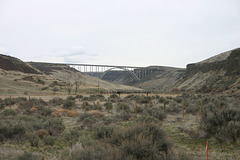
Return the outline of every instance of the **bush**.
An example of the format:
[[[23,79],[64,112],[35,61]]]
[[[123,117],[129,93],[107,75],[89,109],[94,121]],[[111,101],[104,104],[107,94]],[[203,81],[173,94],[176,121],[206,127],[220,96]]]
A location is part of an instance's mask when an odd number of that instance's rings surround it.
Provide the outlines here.
[[[43,125],[44,129],[48,130],[50,133],[51,134],[54,136],[56,136],[60,134],[64,131],[65,127],[63,123],[62,119],[54,118],[50,118],[52,119],[48,119],[48,121]]]
[[[119,96],[116,94],[112,94],[112,96],[111,94],[109,98],[112,99],[119,99]]]
[[[72,101],[76,99],[76,98],[72,96],[69,96],[68,95],[67,100],[71,100]]]
[[[121,112],[123,108],[122,109],[122,103],[118,103],[116,107],[116,111],[119,112]],[[127,111],[127,112],[130,111],[130,107],[126,104],[123,104],[124,106],[124,112]]]
[[[182,102],[182,98],[181,97],[177,97],[173,99],[178,103],[181,103]]]
[[[86,114],[80,114],[79,119],[78,117],[78,122],[81,122],[84,126],[91,127],[92,127],[92,125],[99,121],[96,117],[88,113],[84,113]]]
[[[94,132],[95,138],[100,139],[110,138],[112,136],[113,132],[113,128],[112,126],[108,126],[102,125],[103,126],[98,126],[94,127]]]
[[[19,160],[36,160],[41,159],[39,157],[35,155],[30,152],[26,152],[26,150],[23,155],[18,156],[16,159]]]
[[[173,104],[173,105],[166,107],[166,112],[171,113],[180,113],[178,112],[182,111],[182,105],[179,104],[175,105],[177,104]]]
[[[28,140],[31,146],[34,147],[39,147],[40,145],[41,140],[40,139],[38,136],[30,135],[28,135]]]
[[[2,111],[4,112],[0,113],[5,116],[11,116],[9,115],[15,116],[17,114],[15,110],[10,109],[6,109]]]
[[[200,124],[201,124],[201,129],[203,129],[208,135],[209,136],[215,137],[218,141],[223,142],[234,142],[238,139],[240,138],[240,113],[239,109],[235,108],[225,108],[220,110],[220,112],[219,112],[217,107],[213,108],[211,108],[204,111],[202,116]]]
[[[137,102],[141,104],[145,104],[149,103],[152,99],[151,97],[143,96],[137,96],[136,98]]]
[[[129,156],[130,155],[134,157],[134,159],[163,159],[167,157],[168,153],[171,148],[171,143],[167,140],[165,132],[156,124],[152,123],[139,123],[126,129],[122,129],[115,131],[110,141],[113,145],[121,147],[122,151],[125,156]]]
[[[150,113],[152,117],[153,117],[161,121],[165,118],[165,114],[164,114],[163,110],[158,107],[154,107],[151,109],[151,113]]]
[[[64,107],[62,108],[70,110],[73,108],[74,103],[75,102],[71,100],[68,100],[64,101]]]
[[[77,95],[76,98],[78,99],[82,99],[84,97],[81,95]]]
[[[55,138],[51,136],[48,136],[44,137],[43,141],[45,145],[53,146],[55,143]]]
[[[52,112],[52,110],[48,107],[40,107],[39,106],[38,111],[42,116],[50,116]]]
[[[113,108],[113,104],[111,102],[107,103],[109,102],[105,102],[104,105],[106,110],[108,110],[108,103],[109,105],[109,109],[111,110]]]
[[[52,102],[54,106],[57,106],[62,104],[63,100],[62,98],[56,98],[52,99]]]
[[[143,115],[144,116],[140,116],[135,119],[136,122],[148,123],[152,122],[156,123],[160,122],[159,119],[155,118],[155,117]]]

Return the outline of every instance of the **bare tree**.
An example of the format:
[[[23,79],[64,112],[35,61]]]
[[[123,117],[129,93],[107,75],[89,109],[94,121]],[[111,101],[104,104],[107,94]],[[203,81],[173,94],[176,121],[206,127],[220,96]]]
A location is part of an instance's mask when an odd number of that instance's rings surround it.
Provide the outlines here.
[[[72,76],[73,75],[69,74],[68,73],[66,83],[66,87],[69,95],[70,94],[71,94],[72,87],[73,85],[72,80]]]
[[[80,77],[75,75],[75,84],[74,82],[75,86],[75,95],[77,95],[78,90],[81,84]]]

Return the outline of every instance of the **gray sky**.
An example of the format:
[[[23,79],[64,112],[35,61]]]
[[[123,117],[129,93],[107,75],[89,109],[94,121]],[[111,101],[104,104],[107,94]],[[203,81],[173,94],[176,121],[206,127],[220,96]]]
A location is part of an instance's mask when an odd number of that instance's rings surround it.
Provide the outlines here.
[[[0,0],[0,53],[17,57],[25,61],[64,62],[76,63],[99,64],[129,65],[140,66],[158,65],[163,66],[185,67],[187,64],[197,62],[205,59],[225,51],[240,47],[240,0]]]

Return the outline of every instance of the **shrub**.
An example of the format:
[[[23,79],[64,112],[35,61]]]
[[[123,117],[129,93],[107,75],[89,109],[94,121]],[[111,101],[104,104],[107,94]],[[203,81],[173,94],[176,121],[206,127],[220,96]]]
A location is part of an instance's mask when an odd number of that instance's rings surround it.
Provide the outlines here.
[[[20,160],[36,160],[41,159],[39,157],[31,153],[32,152],[26,152],[26,151],[23,153],[24,154],[19,156],[15,159]]]
[[[158,100],[159,103],[164,103],[165,99],[164,97],[160,97]]]
[[[10,109],[6,109],[2,111],[4,112],[0,113],[5,116],[11,116],[9,115],[15,116],[17,114],[15,110]]]
[[[39,147],[40,145],[41,140],[40,139],[38,136],[30,135],[28,135],[28,140],[31,146],[34,147]]]
[[[3,101],[0,97],[0,109],[4,109],[4,106]]]
[[[72,100],[72,101],[76,99],[76,98],[72,96],[68,96],[67,99],[68,100]]]
[[[121,121],[128,121],[132,116],[132,114],[127,112],[122,112],[124,113],[119,113],[114,115],[113,118]]]
[[[217,107],[208,109],[204,112],[203,113],[200,124],[201,124],[201,129],[202,129],[209,135],[207,136],[212,136],[216,138],[218,141],[223,142],[234,142],[238,139],[240,138],[240,113],[239,109],[235,108],[224,108],[219,111],[218,111]]]
[[[57,106],[62,104],[63,99],[61,98],[56,98],[52,99],[52,102],[54,106]]]
[[[55,138],[51,136],[48,136],[44,137],[43,141],[45,145],[53,146],[55,143]]]
[[[141,104],[145,104],[149,103],[152,99],[151,97],[143,96],[136,96],[136,98],[137,102]]]
[[[182,102],[182,98],[181,97],[177,97],[173,99],[178,103],[181,103]]]
[[[62,108],[67,109],[71,110],[73,107],[74,103],[75,102],[71,100],[67,100],[65,101],[64,102],[64,107]]]
[[[91,127],[92,127],[92,125],[99,121],[96,117],[88,113],[84,113],[86,114],[80,114],[79,119],[78,117],[78,122],[81,122],[84,126]]]
[[[143,115],[144,116],[140,116],[135,119],[136,122],[148,123],[153,122],[155,123],[160,122],[159,119],[155,118],[155,117]]]
[[[77,129],[71,129],[71,130],[63,135],[64,140],[68,141],[66,142],[73,141],[77,141],[78,137],[79,138],[81,134],[80,133]]]
[[[109,105],[109,109],[111,110],[113,108],[113,104],[110,102],[105,102],[104,105],[106,110],[108,110],[108,103]]]
[[[163,110],[158,107],[154,107],[151,109],[151,113],[150,113],[152,117],[156,118],[161,121],[165,118],[165,113],[164,115]]]
[[[135,96],[132,94],[127,96],[126,95],[125,99],[130,100],[135,100]]]
[[[110,141],[113,145],[120,146],[122,150],[124,155],[130,155],[137,159],[159,159],[163,158],[167,156],[169,151],[171,148],[171,143],[167,140],[165,132],[156,124],[152,123],[139,123],[126,129],[122,129],[115,131]]]
[[[62,119],[54,118],[50,118],[52,119],[48,119],[48,121],[43,125],[44,129],[48,130],[53,136],[58,135],[64,131],[65,127],[63,123]]]
[[[84,97],[81,95],[77,95],[76,98],[78,99],[82,99]]]
[[[51,115],[52,111],[49,107],[40,107],[39,106],[38,111],[42,116],[47,116]]]
[[[112,94],[112,96],[111,94],[109,98],[112,99],[119,99],[119,96],[116,94]]]
[[[166,112],[171,113],[180,113],[178,112],[182,111],[182,105],[177,104],[179,105],[174,104],[173,105],[166,107]]]
[[[116,111],[118,112],[122,111],[123,108],[122,107],[122,103],[118,103],[116,107]],[[123,104],[124,106],[124,111],[128,111],[126,112],[130,111],[130,108],[127,104]]]
[[[100,139],[110,138],[112,136],[113,132],[113,127],[111,126],[107,126],[104,125],[100,126],[95,126],[94,128],[94,132],[95,138]]]
[[[49,87],[44,87],[40,90],[47,90],[48,88]]]

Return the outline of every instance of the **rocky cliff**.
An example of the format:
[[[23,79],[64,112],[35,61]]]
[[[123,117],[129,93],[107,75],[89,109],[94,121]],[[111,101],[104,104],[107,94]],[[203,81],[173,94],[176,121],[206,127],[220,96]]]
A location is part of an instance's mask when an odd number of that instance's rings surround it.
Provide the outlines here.
[[[218,55],[197,63],[187,65],[187,67],[186,74],[182,77],[180,81],[177,82],[175,86],[182,89],[191,89],[196,90],[200,92],[206,92],[217,91],[221,92],[223,91],[230,90],[233,92],[239,90],[240,82],[239,77],[240,79],[240,48],[235,49]]]

